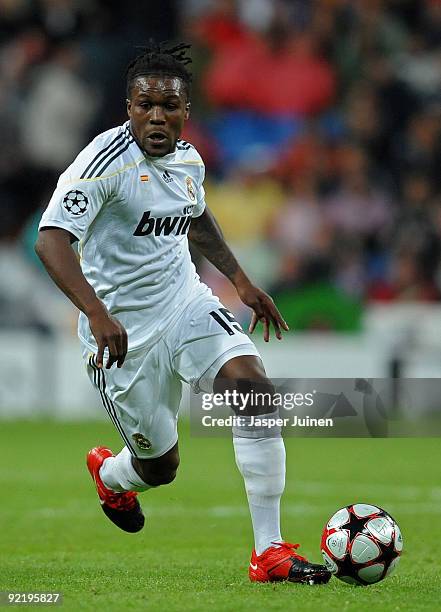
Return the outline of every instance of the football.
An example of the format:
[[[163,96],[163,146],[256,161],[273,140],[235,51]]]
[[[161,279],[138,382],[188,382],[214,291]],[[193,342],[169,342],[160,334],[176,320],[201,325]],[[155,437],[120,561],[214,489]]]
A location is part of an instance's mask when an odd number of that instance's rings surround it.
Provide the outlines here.
[[[391,573],[398,563],[403,547],[403,540],[399,527],[393,518],[384,510],[376,506],[364,503],[357,503],[342,508],[332,515],[324,528],[321,541],[322,556],[327,567],[332,574],[346,583],[366,586],[381,581]]]

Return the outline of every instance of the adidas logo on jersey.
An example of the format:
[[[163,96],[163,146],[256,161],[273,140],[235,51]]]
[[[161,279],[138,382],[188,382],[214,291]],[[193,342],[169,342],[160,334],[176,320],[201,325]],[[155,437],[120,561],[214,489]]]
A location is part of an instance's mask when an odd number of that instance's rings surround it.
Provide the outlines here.
[[[173,181],[174,180],[173,178],[167,170],[165,170],[162,175],[163,180],[167,183],[169,183]]]
[[[176,217],[168,217],[170,216],[159,218],[151,217],[151,211],[145,211],[133,235],[136,236],[144,236],[152,234],[156,236],[173,234],[176,235],[182,235],[187,233],[192,219],[191,215],[180,216]]]
[[[179,150],[189,150],[190,148],[194,148],[191,144],[184,140],[178,140],[177,143],[176,148]]]

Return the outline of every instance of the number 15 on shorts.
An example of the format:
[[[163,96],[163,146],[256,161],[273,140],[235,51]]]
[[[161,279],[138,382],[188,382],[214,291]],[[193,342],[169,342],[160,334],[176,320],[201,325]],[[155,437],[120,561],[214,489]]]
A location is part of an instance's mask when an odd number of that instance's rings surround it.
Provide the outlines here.
[[[221,308],[217,310],[214,310],[209,313],[218,324],[231,336],[236,332],[245,333],[231,312],[225,308]]]

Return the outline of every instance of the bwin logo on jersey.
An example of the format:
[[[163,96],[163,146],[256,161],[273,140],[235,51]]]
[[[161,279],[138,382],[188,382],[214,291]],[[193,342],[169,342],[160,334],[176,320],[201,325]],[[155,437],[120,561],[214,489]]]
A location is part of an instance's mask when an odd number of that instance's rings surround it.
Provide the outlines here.
[[[168,217],[170,216],[159,218],[151,217],[151,211],[144,212],[140,222],[134,232],[133,236],[144,236],[152,234],[156,236],[173,234],[176,235],[183,235],[187,233],[193,216],[189,215],[174,217]]]

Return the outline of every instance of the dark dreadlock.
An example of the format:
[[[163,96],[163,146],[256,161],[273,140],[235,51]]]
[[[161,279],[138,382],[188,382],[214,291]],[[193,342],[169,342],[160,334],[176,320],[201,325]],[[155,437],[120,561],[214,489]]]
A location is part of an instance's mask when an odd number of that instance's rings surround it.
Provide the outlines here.
[[[187,50],[191,48],[190,44],[181,43],[173,47],[168,47],[169,43],[165,42],[157,43],[151,40],[147,46],[140,47],[142,51],[128,66],[126,71],[127,83],[127,97],[130,98],[131,89],[134,79],[140,76],[152,75],[172,77],[177,77],[181,79],[184,84],[187,97],[189,100],[191,87],[192,75],[185,66],[193,61],[187,56]]]

